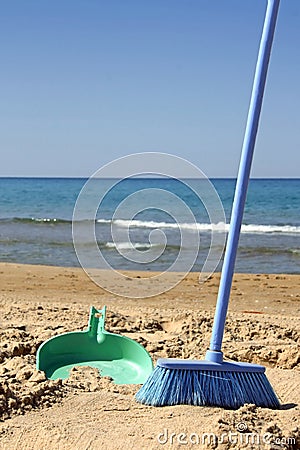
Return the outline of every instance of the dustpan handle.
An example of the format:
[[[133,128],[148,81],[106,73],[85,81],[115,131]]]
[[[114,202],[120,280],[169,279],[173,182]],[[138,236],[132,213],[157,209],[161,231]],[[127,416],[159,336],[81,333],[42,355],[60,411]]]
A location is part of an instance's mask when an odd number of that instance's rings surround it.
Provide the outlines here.
[[[242,220],[248,185],[249,178],[260,114],[269,61],[273,39],[280,0],[268,0],[263,30],[261,38],[253,85],[244,138],[239,169],[237,179],[229,231],[221,276],[211,341],[210,346],[210,351],[217,352],[221,352],[222,343],[231,287]],[[216,355],[216,360],[222,360],[222,355]],[[208,352],[207,357],[212,358],[215,356]]]
[[[96,338],[99,334],[103,333],[105,329],[106,307],[107,306],[103,306],[102,310],[98,310],[94,307],[92,305],[90,308],[90,313],[88,327],[87,331],[89,332],[90,336]]]

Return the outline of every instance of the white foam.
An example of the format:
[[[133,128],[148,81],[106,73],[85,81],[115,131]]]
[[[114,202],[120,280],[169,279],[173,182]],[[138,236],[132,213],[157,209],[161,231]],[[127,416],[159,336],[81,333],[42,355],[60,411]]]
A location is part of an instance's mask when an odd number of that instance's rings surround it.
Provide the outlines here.
[[[242,225],[242,233],[250,233],[248,234],[256,233],[261,234],[270,233],[291,234],[296,234],[300,233],[300,226],[282,225],[256,225],[251,224],[247,225]]]
[[[104,247],[122,250],[141,249],[147,249],[151,247],[151,244],[141,243],[121,242],[116,243],[114,242],[107,242]]]
[[[216,224],[204,223],[174,223],[151,221],[145,221],[133,219],[134,220],[118,219],[113,221],[108,219],[100,219],[96,222],[106,224],[113,224],[119,227],[126,228],[137,228],[160,229],[185,229],[193,231],[222,232],[229,232],[229,224],[220,223]],[[249,224],[243,224],[241,228],[241,233],[246,234],[300,234],[300,226],[284,225],[271,225]]]

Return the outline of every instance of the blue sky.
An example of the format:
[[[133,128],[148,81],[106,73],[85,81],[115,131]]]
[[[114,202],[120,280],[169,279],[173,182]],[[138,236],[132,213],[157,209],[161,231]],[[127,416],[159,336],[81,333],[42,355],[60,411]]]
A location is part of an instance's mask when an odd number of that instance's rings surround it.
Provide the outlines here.
[[[27,0],[14,0],[1,3],[0,26],[0,51],[1,59],[0,82],[0,141],[1,157],[0,176],[89,176],[103,165],[119,157],[138,152],[154,151],[171,153],[187,159],[196,165],[210,177],[232,177],[236,176],[266,2],[261,0]],[[252,172],[254,177],[300,177],[300,0],[282,0],[278,20]]]

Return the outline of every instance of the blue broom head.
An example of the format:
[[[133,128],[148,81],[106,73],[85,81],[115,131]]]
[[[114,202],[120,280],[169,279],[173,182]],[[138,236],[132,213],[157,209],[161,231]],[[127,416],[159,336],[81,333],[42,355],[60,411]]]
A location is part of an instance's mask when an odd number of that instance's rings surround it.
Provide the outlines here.
[[[245,404],[254,404],[261,407],[277,409],[281,405],[265,374],[265,368],[259,365],[239,362],[224,362],[220,363],[207,361],[171,359],[161,359],[157,360],[157,366],[136,395],[136,400],[141,403],[154,406],[190,405],[201,406],[214,406],[232,409],[236,409]]]

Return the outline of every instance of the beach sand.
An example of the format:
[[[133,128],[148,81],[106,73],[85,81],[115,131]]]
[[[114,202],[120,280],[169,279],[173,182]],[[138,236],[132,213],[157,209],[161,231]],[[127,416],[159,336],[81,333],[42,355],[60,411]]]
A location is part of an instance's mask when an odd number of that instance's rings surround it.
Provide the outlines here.
[[[227,359],[259,363],[267,367],[267,375],[282,404],[278,411],[246,405],[235,411],[209,407],[179,406],[157,408],[138,404],[133,397],[140,386],[132,385],[116,385],[107,378],[101,378],[96,369],[86,368],[75,369],[67,380],[47,381],[42,373],[35,370],[35,357],[38,346],[46,339],[67,331],[84,330],[87,325],[90,305],[100,308],[107,304],[107,330],[125,335],[138,341],[148,350],[154,361],[159,357],[203,358],[208,348],[220,275],[215,273],[203,284],[198,284],[198,273],[191,273],[178,285],[168,292],[152,298],[130,299],[109,294],[93,283],[81,269],[64,268],[0,263],[1,344],[0,363],[0,449],[57,450],[113,449],[206,448],[300,449],[299,405],[300,401],[300,275],[259,275],[235,274],[224,339],[224,354]],[[133,273],[134,277],[144,277],[143,273]]]

